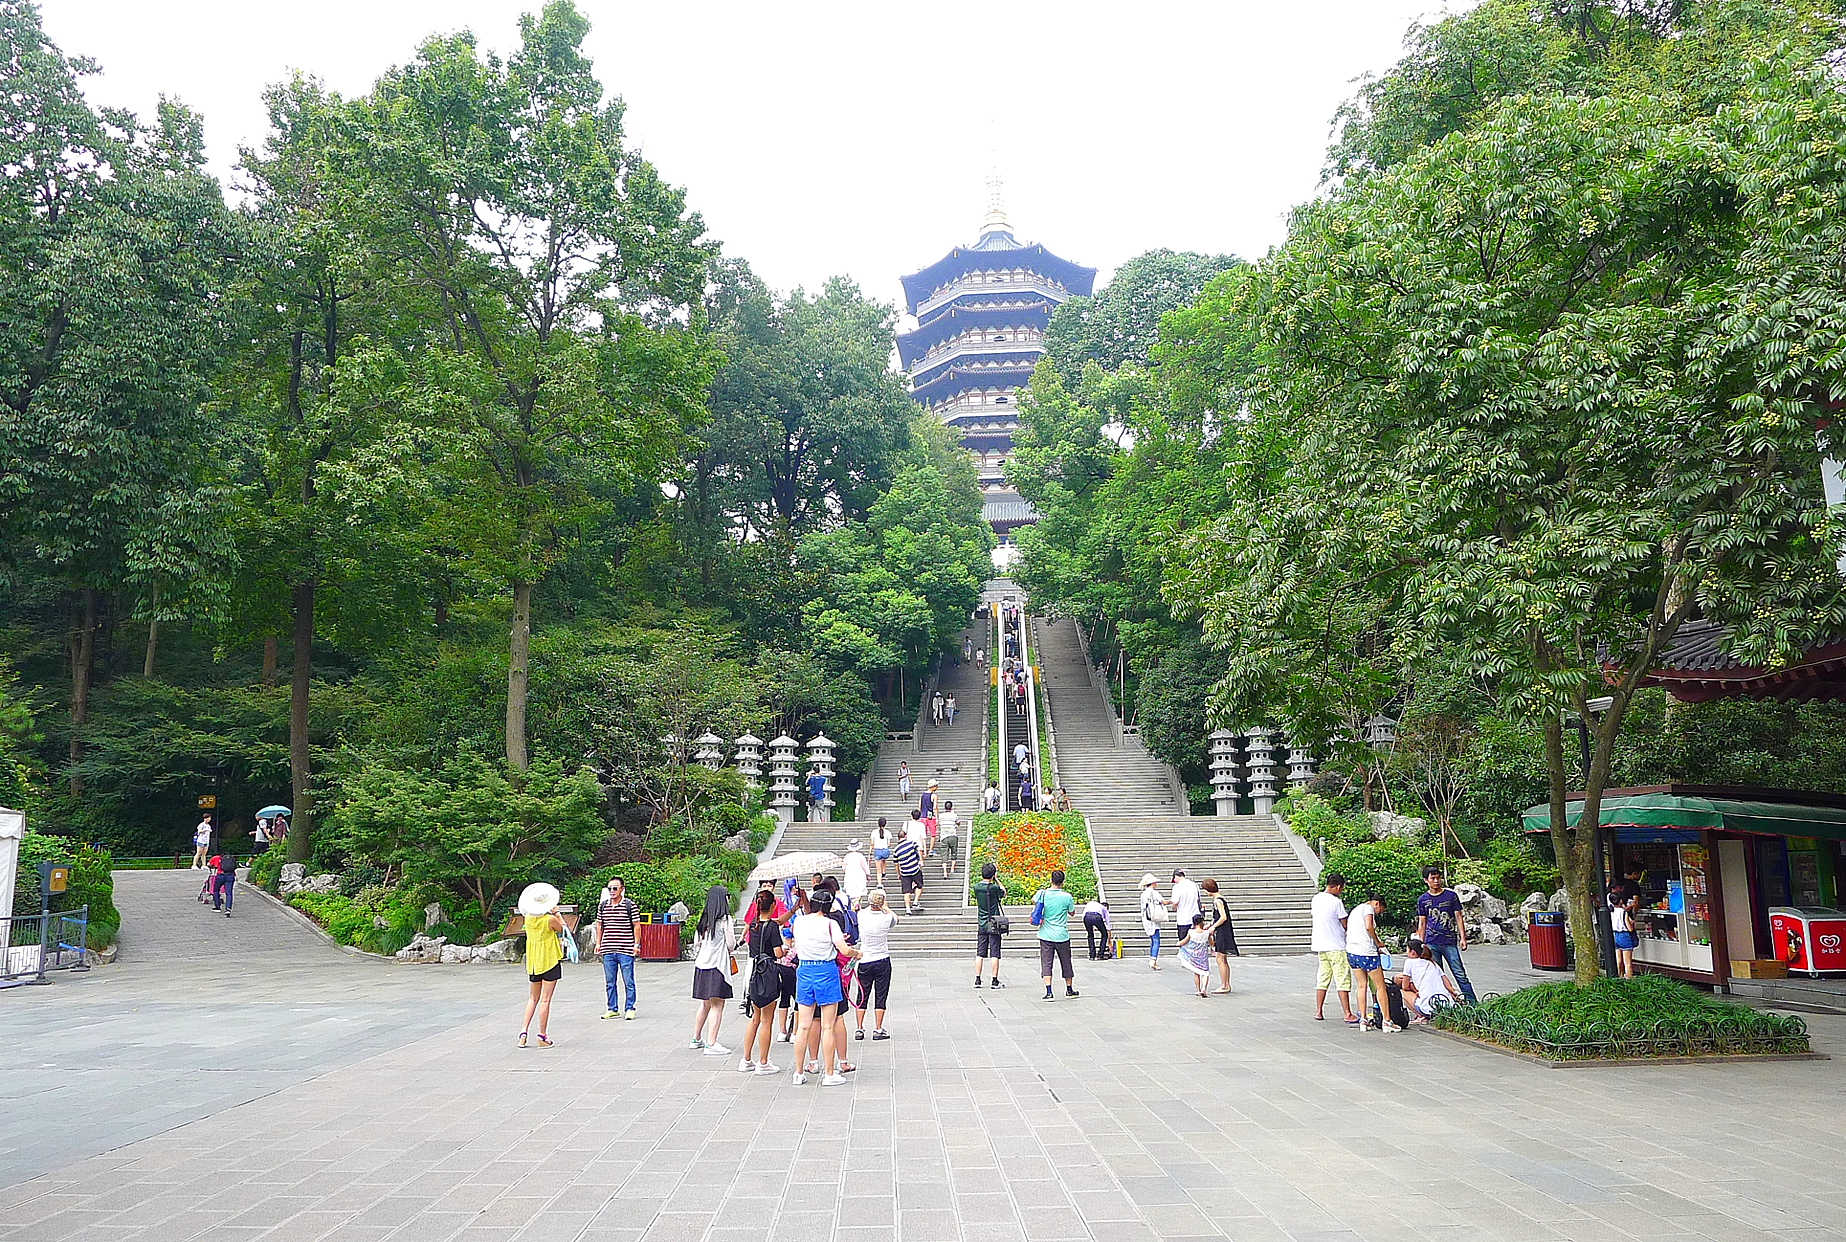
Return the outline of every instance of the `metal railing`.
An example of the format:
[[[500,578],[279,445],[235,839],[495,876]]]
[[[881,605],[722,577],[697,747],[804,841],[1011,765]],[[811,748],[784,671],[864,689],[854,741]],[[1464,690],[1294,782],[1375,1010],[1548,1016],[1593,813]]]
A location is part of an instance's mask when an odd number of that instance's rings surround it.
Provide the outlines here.
[[[0,916],[0,924],[5,927],[0,942],[5,948],[4,960],[0,960],[0,988],[46,982],[48,972],[60,970],[88,971],[88,908],[86,904],[77,911],[49,912],[24,916]]]

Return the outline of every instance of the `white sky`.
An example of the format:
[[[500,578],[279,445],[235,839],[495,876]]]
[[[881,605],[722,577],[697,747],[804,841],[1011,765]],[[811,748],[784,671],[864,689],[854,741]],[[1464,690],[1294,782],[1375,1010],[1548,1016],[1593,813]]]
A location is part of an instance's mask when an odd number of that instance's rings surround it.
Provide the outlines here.
[[[985,209],[987,172],[998,163],[1016,234],[1103,272],[1154,246],[1258,257],[1284,236],[1287,211],[1314,193],[1334,111],[1362,73],[1384,71],[1398,59],[1408,25],[1443,12],[1443,0],[1157,0],[1153,3],[951,3],[577,0],[594,26],[587,45],[605,87],[626,99],[629,135],[705,216],[710,232],[778,289],[848,273],[877,298],[900,301],[898,277],[975,238]],[[87,83],[91,100],[149,114],[162,91],[203,112],[214,166],[228,176],[240,144],[260,144],[266,125],[259,92],[299,68],[346,95],[362,93],[385,67],[408,59],[426,34],[467,28],[502,53],[517,41],[517,16],[543,0],[318,0],[306,7],[233,0],[42,0],[46,28],[66,52],[97,58],[104,72]]]

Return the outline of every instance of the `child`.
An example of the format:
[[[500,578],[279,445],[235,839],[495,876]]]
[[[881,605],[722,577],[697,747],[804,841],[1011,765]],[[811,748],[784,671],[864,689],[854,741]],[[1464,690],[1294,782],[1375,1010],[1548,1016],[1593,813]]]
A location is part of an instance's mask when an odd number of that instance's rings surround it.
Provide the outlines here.
[[[1428,1016],[1441,1007],[1459,1002],[1461,998],[1454,984],[1434,960],[1434,950],[1421,940],[1408,940],[1405,973],[1397,975],[1396,980],[1406,1005],[1414,1013],[1413,1024],[1426,1024]]]
[[[1206,930],[1204,914],[1194,915],[1192,925],[1178,947],[1181,962],[1192,975],[1197,997],[1209,998],[1206,985],[1210,975],[1210,937]]]
[[[1611,920],[1618,975],[1623,978],[1635,977],[1634,962],[1634,953],[1638,943],[1634,928],[1633,914],[1638,898],[1632,889],[1625,887],[1610,897]]]

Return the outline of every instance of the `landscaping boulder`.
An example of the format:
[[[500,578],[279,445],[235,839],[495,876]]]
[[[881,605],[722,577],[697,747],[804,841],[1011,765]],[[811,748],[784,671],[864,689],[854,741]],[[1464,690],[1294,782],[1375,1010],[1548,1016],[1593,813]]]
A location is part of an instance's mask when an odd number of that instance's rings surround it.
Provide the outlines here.
[[[473,960],[479,962],[494,962],[498,963],[519,961],[521,956],[515,940],[510,938],[496,941],[486,945],[475,947],[472,951]]]
[[[750,833],[746,828],[722,840],[721,844],[724,849],[739,852],[752,852],[750,848]]]
[[[280,870],[278,884],[280,894],[288,895],[300,891],[300,886],[306,875],[306,865],[299,863],[287,863]]]
[[[1563,911],[1568,909],[1568,901],[1567,890],[1561,887],[1549,898],[1549,908],[1554,911]]]
[[[423,933],[417,933],[408,945],[398,951],[394,956],[399,962],[416,963],[441,962],[443,946],[447,943],[446,937],[430,937]]]
[[[1415,839],[1427,830],[1427,820],[1416,817],[1407,817],[1384,811],[1373,811],[1368,814],[1374,834],[1378,839]]]
[[[439,902],[432,902],[425,906],[423,913],[424,921],[423,925],[425,930],[448,922],[449,918]]]
[[[469,963],[474,960],[472,948],[466,945],[446,944],[441,947],[439,959],[442,964],[460,964]]]
[[[1531,915],[1536,912],[1546,911],[1550,909],[1549,899],[1542,892],[1534,892],[1526,897],[1521,903],[1519,909],[1519,917],[1522,924],[1529,925]]]
[[[1493,945],[1504,944],[1508,942],[1508,937],[1498,922],[1486,921],[1481,923],[1477,934],[1481,943]]]

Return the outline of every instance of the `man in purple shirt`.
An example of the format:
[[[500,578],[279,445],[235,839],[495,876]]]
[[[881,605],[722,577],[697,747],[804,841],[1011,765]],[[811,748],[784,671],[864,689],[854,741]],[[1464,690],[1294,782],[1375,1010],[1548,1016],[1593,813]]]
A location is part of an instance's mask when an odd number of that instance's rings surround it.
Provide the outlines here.
[[[1436,961],[1448,967],[1461,991],[1465,1002],[1474,1002],[1476,997],[1463,964],[1462,953],[1466,946],[1466,929],[1459,896],[1446,886],[1442,871],[1433,865],[1423,869],[1428,891],[1419,895],[1416,904],[1416,938],[1421,940],[1431,949]]]

